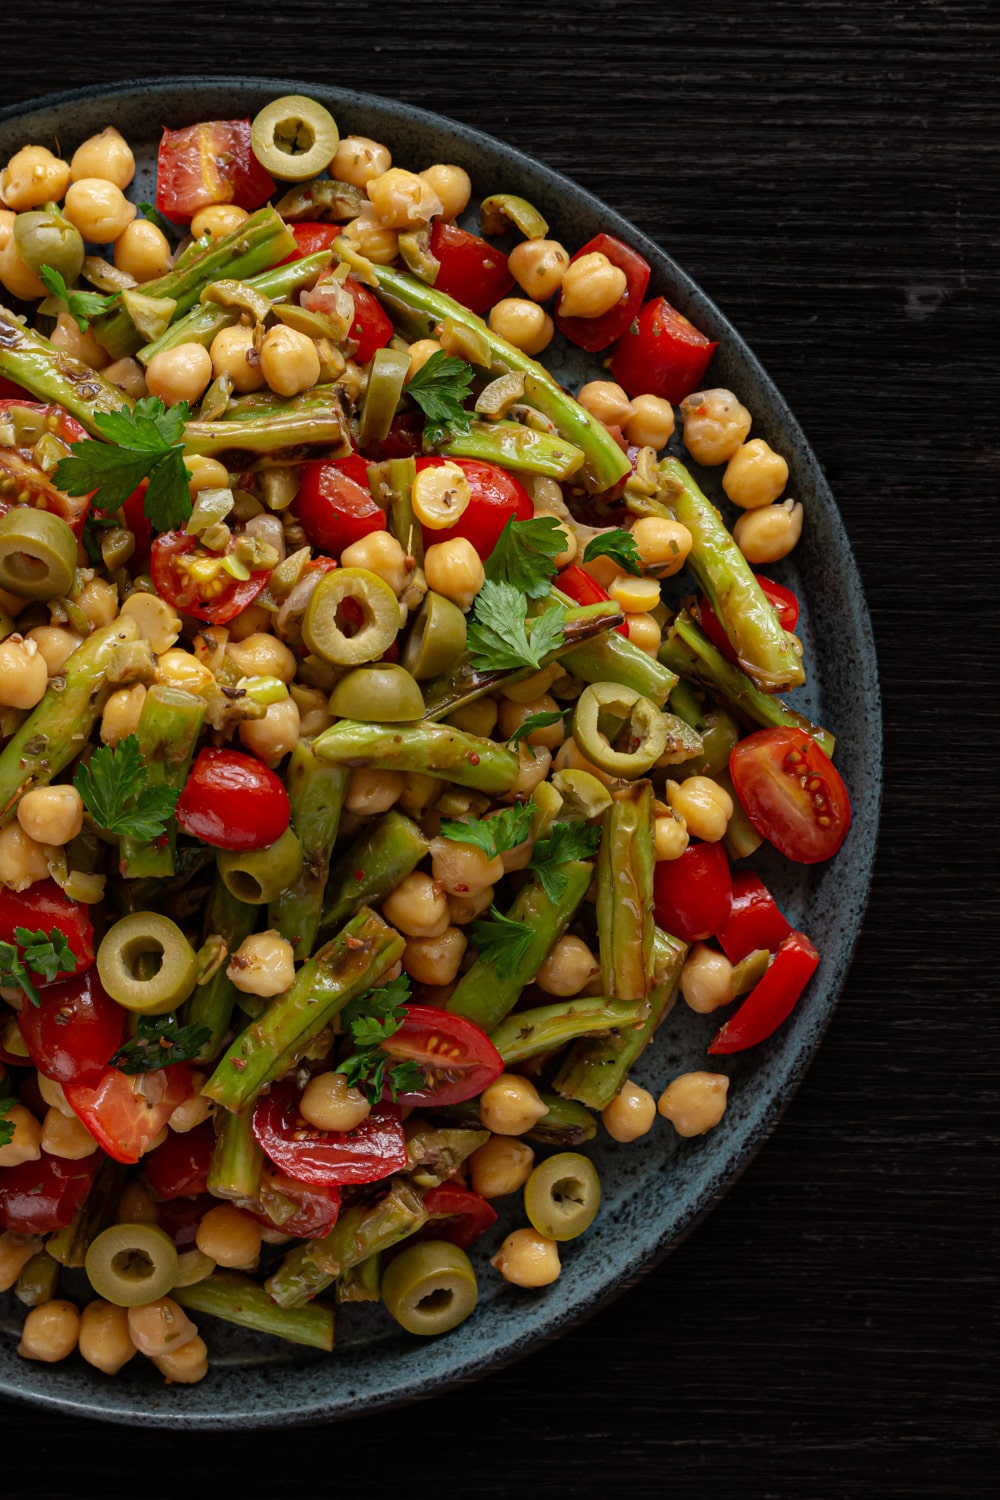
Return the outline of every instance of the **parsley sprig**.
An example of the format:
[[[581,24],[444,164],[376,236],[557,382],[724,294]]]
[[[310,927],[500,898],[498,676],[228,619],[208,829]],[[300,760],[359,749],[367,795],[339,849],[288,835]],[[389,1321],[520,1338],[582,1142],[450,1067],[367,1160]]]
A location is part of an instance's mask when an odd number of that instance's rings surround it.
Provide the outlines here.
[[[492,582],[510,584],[527,598],[542,598],[549,593],[550,581],[558,571],[553,559],[566,549],[566,537],[556,518],[551,516],[540,516],[524,521],[508,520],[484,567],[486,578]]]
[[[525,618],[524,595],[511,584],[487,580],[477,596],[474,614],[467,633],[467,644],[474,666],[480,671],[518,670],[525,668],[538,669],[544,657],[563,643],[566,611],[562,605],[554,605],[535,618]]]
[[[119,293],[107,295],[94,292],[70,291],[63,276],[51,266],[43,265],[39,272],[39,278],[53,296],[65,302],[70,316],[74,318],[81,334],[87,332],[90,321],[109,310],[118,300]]]
[[[438,349],[406,384],[405,393],[415,401],[427,418],[424,431],[424,439],[431,444],[438,443],[449,434],[468,434],[470,430],[470,416],[461,403],[470,395],[474,372],[472,367],[462,360]]]
[[[111,1058],[111,1066],[128,1075],[143,1074],[195,1058],[211,1035],[209,1028],[192,1024],[179,1026],[172,1015],[153,1017],[143,1016],[139,1018],[135,1037],[120,1047]]]
[[[64,933],[54,925],[47,935],[42,929],[32,930],[19,926],[14,929],[15,943],[0,941],[0,985],[20,988],[34,1006],[38,1006],[41,1001],[31,975],[39,976],[48,983],[54,981],[60,973],[72,973],[76,966],[76,958]]]
[[[572,711],[573,704],[565,709],[550,711],[541,711],[527,716],[510,737],[507,743],[514,746],[523,741],[527,750],[533,759],[536,755],[535,749],[529,742],[529,736],[537,730],[550,726],[563,720],[566,714]]]
[[[480,848],[490,859],[515,848],[526,840],[531,832],[534,809],[532,802],[528,802],[507,807],[489,819],[451,820],[442,820],[440,830],[442,836],[451,840],[472,844]]]
[[[369,991],[347,1006],[343,1012],[355,1050],[341,1062],[336,1071],[344,1075],[349,1086],[361,1089],[370,1104],[379,1103],[387,1087],[393,1102],[403,1093],[418,1090],[424,1086],[425,1077],[422,1068],[414,1061],[394,1063],[383,1046],[401,1027],[406,1018],[405,1004],[410,995],[409,979],[404,975],[386,985]]]
[[[162,786],[149,786],[137,735],[131,734],[120,741],[116,747],[105,746],[95,750],[88,764],[80,764],[74,778],[74,784],[96,823],[107,832],[144,840],[153,840],[163,836],[179,795],[179,789]]]
[[[589,563],[601,556],[608,556],[628,573],[634,576],[641,576],[642,570],[641,558],[637,544],[631,532],[621,528],[615,528],[592,538],[585,548],[583,558],[584,563]]]
[[[582,822],[554,823],[549,837],[535,845],[528,868],[537,875],[550,901],[557,901],[565,889],[568,880],[561,868],[566,862],[587,858],[594,854],[600,842],[600,830]]]
[[[94,422],[105,441],[84,439],[72,444],[72,455],[57,463],[52,482],[67,495],[81,497],[93,493],[93,504],[103,511],[118,510],[144,478],[149,480],[144,501],[145,514],[158,532],[181,527],[192,514],[189,475],[183,461],[183,435],[190,408],[182,401],[168,410],[158,397],[145,397],[136,402],[133,410],[124,405],[117,413],[95,413]]]
[[[494,904],[489,907],[489,919],[479,919],[471,924],[471,931],[480,959],[491,964],[501,978],[513,978],[532,941],[534,931],[530,925],[504,915]]]

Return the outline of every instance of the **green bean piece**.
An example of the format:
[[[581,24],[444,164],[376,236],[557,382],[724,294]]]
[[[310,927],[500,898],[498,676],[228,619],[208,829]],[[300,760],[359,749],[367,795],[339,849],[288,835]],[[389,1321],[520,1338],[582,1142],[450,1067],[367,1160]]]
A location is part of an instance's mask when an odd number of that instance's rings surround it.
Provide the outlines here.
[[[481,202],[479,213],[481,232],[485,235],[500,236],[507,232],[512,223],[528,239],[546,238],[549,226],[543,215],[525,198],[509,193],[497,193],[489,196]]]
[[[15,1295],[22,1304],[30,1308],[40,1306],[54,1299],[58,1293],[60,1264],[43,1250],[32,1257],[21,1270],[14,1288]]]
[[[122,918],[106,932],[97,953],[96,962],[101,982],[109,995],[125,1008],[142,1015],[162,1015],[173,1011],[189,997],[196,984],[198,961],[194,950],[178,926],[163,914],[140,910]]]
[[[677,675],[664,663],[644,652],[614,630],[589,641],[561,657],[562,664],[572,675],[587,683],[613,682],[636,691],[662,709],[677,681]]]
[[[413,558],[418,568],[423,562],[422,526],[414,515],[412,507],[412,487],[416,475],[415,460],[411,458],[402,458],[368,466],[369,487],[374,499],[388,512],[391,532],[407,555]]]
[[[589,821],[602,815],[611,805],[611,796],[605,785],[589,772],[570,768],[554,774],[550,783],[563,800],[558,815],[558,821]]]
[[[508,1068],[532,1058],[557,1049],[578,1038],[636,1026],[645,1018],[645,1002],[611,1000],[603,997],[580,997],[547,1006],[513,1012],[492,1033],[490,1039]]]
[[[387,346],[376,351],[371,364],[359,429],[359,444],[363,448],[373,442],[385,442],[401,396],[409,368],[409,355]]]
[[[582,450],[560,437],[537,431],[514,421],[503,420],[484,422],[472,420],[468,434],[453,433],[443,442],[435,445],[435,451],[448,456],[482,461],[501,466],[513,472],[549,477],[561,482],[567,481],[581,470],[585,456]]]
[[[356,1265],[346,1268],[337,1278],[335,1285],[335,1294],[337,1303],[379,1302],[381,1294],[381,1256],[376,1253]]]
[[[510,750],[489,740],[470,735],[438,723],[424,723],[419,725],[367,724],[343,720],[325,731],[313,742],[316,753],[323,760],[348,767],[419,772],[494,795],[506,793],[513,789],[519,774],[519,760]]]
[[[243,1113],[218,1111],[214,1119],[215,1139],[207,1182],[207,1191],[218,1198],[245,1203],[259,1203],[264,1156],[253,1130],[253,1112],[249,1110]]]
[[[185,1023],[208,1028],[210,1035],[198,1053],[197,1062],[208,1063],[216,1057],[228,1028],[238,992],[226,973],[227,967],[225,961],[205,984],[196,986],[187,1004],[184,1017]],[[258,907],[237,900],[217,874],[208,901],[204,933],[206,939],[213,936],[221,937],[230,956],[254,930],[258,917]]]
[[[85,1261],[87,1276],[97,1295],[119,1307],[131,1307],[143,1305],[167,1294],[175,1284],[178,1267],[177,1250],[168,1235],[157,1226],[143,1223],[115,1224],[97,1236],[87,1250]]]
[[[667,743],[667,728],[664,715],[647,699],[633,689],[610,682],[589,685],[577,701],[573,721],[573,737],[581,753],[601,770],[619,777],[638,777],[656,765]],[[602,719],[609,719],[614,723],[613,736],[625,735],[628,749],[616,750],[602,724]]]
[[[114,1221],[119,1198],[127,1176],[127,1168],[108,1157],[101,1162],[85,1202],[66,1227],[49,1236],[45,1248],[47,1254],[64,1267],[76,1269],[83,1266],[88,1248],[94,1239]]]
[[[17,504],[0,517],[0,587],[24,599],[48,600],[66,596],[72,590],[77,556],[77,541],[67,522],[54,513]]]
[[[203,698],[176,687],[154,684],[147,691],[136,730],[148,785],[172,787],[180,791],[185,784],[199,736],[203,727],[207,706]],[[171,817],[164,839],[156,841],[142,841],[126,836],[120,842],[121,873],[127,878],[174,876],[177,822]]]
[[[564,1098],[542,1087],[538,1092],[542,1101],[547,1107],[546,1114],[540,1117],[526,1136],[527,1140],[546,1145],[574,1146],[581,1145],[596,1137],[597,1127],[595,1119],[583,1105],[574,1100]]]
[[[261,906],[277,900],[284,891],[298,881],[303,870],[304,858],[302,845],[290,826],[275,843],[261,850],[241,851],[220,850],[217,856],[217,866],[221,879],[235,898],[248,904]]]
[[[271,1334],[288,1342],[331,1352],[333,1348],[335,1315],[333,1305],[313,1302],[310,1306],[294,1309],[277,1306],[264,1288],[246,1276],[229,1272],[215,1274],[191,1286],[175,1288],[171,1296],[186,1310],[211,1316],[259,1332]]]
[[[596,1169],[590,1159],[578,1153],[564,1152],[547,1159],[534,1168],[525,1186],[524,1195],[525,1211],[533,1227],[543,1236],[561,1242],[577,1238],[589,1228],[599,1209],[601,1198],[600,1180]]]
[[[654,849],[653,844],[654,801],[652,784],[647,780],[611,790],[612,803],[604,815],[598,861],[597,925],[602,984],[608,997],[622,1000],[645,1000],[652,986]]]
[[[287,401],[247,411],[231,404],[219,421],[189,421],[184,428],[184,446],[187,454],[211,457],[231,457],[229,468],[243,467],[242,458],[285,454],[287,463],[311,456],[314,449],[322,449],[324,457],[335,458],[345,456],[352,451],[346,421],[336,387],[326,385],[317,387]]]
[[[59,404],[76,417],[92,436],[100,437],[94,418],[97,413],[119,413],[123,405],[131,408],[132,402],[124,393],[82,361],[58,349],[42,336],[25,326],[5,307],[0,306],[0,375],[24,387],[37,401]]]
[[[324,575],[311,594],[302,623],[303,639],[309,651],[334,666],[347,667],[378,660],[395,640],[399,629],[400,614],[398,598],[389,584],[378,575],[362,568],[346,567]],[[342,611],[347,600],[361,611],[362,623],[349,637],[342,627]]]
[[[692,775],[713,776],[727,767],[731,751],[740,737],[739,726],[731,713],[723,707],[704,707],[689,684],[680,682],[671,695],[668,706],[701,740],[700,749],[687,760],[670,762],[662,758],[659,765],[672,764],[671,777],[680,782]]]
[[[736,792],[734,784],[728,770],[720,770],[714,774],[714,779],[728,794],[732,802],[733,812],[729,819],[723,841],[728,855],[731,860],[746,858],[762,846],[763,839],[749,819]]]
[[[569,861],[560,868],[566,884],[557,899],[550,898],[538,876],[532,876],[521,888],[506,915],[511,920],[525,924],[530,931],[530,941],[525,944],[509,974],[501,977],[493,963],[480,957],[461,978],[444,1007],[449,1012],[467,1017],[488,1034],[494,1031],[514,1007],[522,989],[534,978],[551,949],[566,930],[587,891],[594,873],[592,865],[583,861]]]
[[[441,1334],[454,1329],[474,1312],[478,1297],[478,1286],[474,1270],[465,1251],[445,1240],[427,1240],[405,1249],[391,1261],[382,1278],[382,1298],[391,1316],[409,1333],[426,1336]]]
[[[233,1112],[247,1108],[262,1088],[286,1071],[301,1053],[352,998],[374,985],[402,954],[405,941],[373,912],[363,907],[333,940],[299,968],[291,988],[273,999],[262,1016],[250,1024],[230,1046],[201,1092]]]
[[[465,653],[467,630],[466,617],[454,602],[435,592],[428,591],[410,628],[401,655],[402,664],[418,682],[449,675],[460,663]],[[421,712],[425,711],[421,700]]]
[[[281,892],[269,906],[268,923],[292,943],[295,958],[299,961],[309,958],[315,943],[329,871],[330,854],[335,843],[349,778],[344,769],[323,764],[316,756],[310,741],[302,739],[292,752],[284,775],[291,805],[292,826],[303,850],[303,866],[298,880]]]
[[[427,854],[430,844],[417,825],[397,810],[391,810],[369,824],[339,858],[331,871],[324,899],[318,936],[324,938],[336,930],[365,904],[378,902],[393,891]]]
[[[416,680],[404,666],[395,663],[377,662],[348,671],[335,685],[329,701],[330,712],[337,717],[365,722],[393,723],[418,721],[423,713],[424,701]]]

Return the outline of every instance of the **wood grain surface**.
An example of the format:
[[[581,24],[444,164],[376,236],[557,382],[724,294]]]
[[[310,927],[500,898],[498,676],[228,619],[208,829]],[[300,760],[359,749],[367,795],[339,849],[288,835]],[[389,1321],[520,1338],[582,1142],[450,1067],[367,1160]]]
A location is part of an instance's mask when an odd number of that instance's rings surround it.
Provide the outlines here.
[[[719,1208],[662,1267],[590,1322],[515,1366],[438,1401],[344,1427],[273,1434],[182,1436],[102,1427],[3,1404],[0,1495],[21,1497],[229,1495],[514,1496],[822,1497],[961,1500],[995,1491],[996,1439],[996,946],[998,408],[996,251],[998,227],[997,10],[984,0],[756,0],[700,6],[673,0],[498,6],[446,0],[427,6],[219,0],[201,8],[134,0],[108,6],[65,0],[7,9],[3,22],[6,103],[89,82],[189,72],[272,74],[340,83],[417,102],[506,138],[590,187],[666,246],[730,316],[788,396],[837,492],[872,606],[886,706],[887,795],[873,896],[847,989],[818,1057],[777,1133]]]

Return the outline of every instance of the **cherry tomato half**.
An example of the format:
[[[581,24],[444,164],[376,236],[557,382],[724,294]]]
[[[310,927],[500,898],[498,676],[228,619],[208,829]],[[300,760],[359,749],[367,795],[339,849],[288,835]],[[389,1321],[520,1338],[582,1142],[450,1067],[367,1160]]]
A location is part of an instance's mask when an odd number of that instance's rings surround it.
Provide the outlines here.
[[[819,952],[802,932],[792,931],[775,954],[763,976],[730,1020],[721,1027],[707,1049],[710,1054],[729,1054],[744,1050],[767,1039],[790,1015],[819,962]]]
[[[424,1201],[429,1217],[427,1238],[447,1240],[463,1249],[469,1249],[496,1221],[498,1216],[491,1204],[478,1193],[451,1182],[446,1182],[425,1193]]]
[[[631,397],[649,392],[675,404],[699,387],[717,344],[709,340],[663,298],[659,297],[645,304],[629,329],[622,335],[613,352],[610,362],[611,373]]]
[[[66,1227],[86,1200],[103,1157],[99,1151],[76,1162],[42,1152],[38,1159],[0,1170],[0,1223],[8,1230],[23,1234],[46,1234]]]
[[[794,630],[799,618],[799,606],[797,598],[792,591],[758,574],[757,582],[768,601],[772,606],[783,629],[790,632]],[[698,599],[697,615],[701,627],[716,647],[730,662],[737,664],[738,659],[722,624],[706,596],[702,593]]]
[[[583,568],[572,563],[560,572],[556,580],[556,586],[579,606],[584,607],[597,603],[610,602],[610,596],[597,580]],[[618,633],[628,639],[628,625],[624,622],[615,628]]]
[[[119,1162],[134,1163],[142,1156],[175,1109],[192,1094],[191,1074],[186,1064],[178,1063],[163,1069],[136,1075],[127,1075],[110,1066],[95,1082],[64,1084],[64,1091],[71,1108],[106,1152]]]
[[[0,886],[0,940],[16,943],[15,930],[21,926],[33,932],[40,930],[47,936],[54,927],[62,933],[76,959],[75,970],[63,971],[57,979],[86,970],[93,962],[93,928],[86,905],[70,900],[52,878],[36,883],[20,893]],[[37,986],[45,984],[43,976],[34,975]]]
[[[754,951],[764,949],[774,952],[793,930],[777,906],[771,894],[752,870],[741,870],[734,874],[732,880],[732,906],[728,920],[718,933],[719,942],[731,963],[737,963]]]
[[[274,191],[275,183],[256,158],[251,145],[251,125],[249,119],[204,122],[176,131],[164,130],[158,150],[156,207],[165,216],[179,223],[186,223],[203,207],[219,204],[234,204],[250,212],[264,204]]]
[[[387,345],[394,334],[394,325],[373,293],[354,277],[348,277],[345,286],[355,300],[355,318],[350,330],[350,336],[357,344],[353,358],[358,364],[368,364],[377,350]]]
[[[260,1208],[240,1203],[264,1227],[300,1238],[308,1238],[325,1234],[337,1220],[341,1203],[339,1187],[298,1181],[284,1173],[264,1167],[260,1189]]]
[[[721,930],[729,916],[732,900],[732,885],[728,861],[721,843],[699,843],[688,847],[677,859],[656,862],[654,874],[654,908],[657,922],[661,928],[686,942],[703,941]]]
[[[0,446],[0,514],[18,504],[52,512],[68,523],[78,539],[82,536],[83,524],[90,508],[90,496],[72,497],[57,489],[47,474],[35,460],[33,449],[36,437],[17,443],[20,428],[28,423],[33,430],[41,428],[69,446],[88,437],[85,428],[61,406],[13,398],[0,399],[0,423],[13,426],[15,433],[14,447]]]
[[[294,505],[295,512],[313,546],[338,556],[348,546],[373,532],[386,529],[386,513],[373,498],[368,483],[368,461],[356,453],[337,460],[310,460],[301,466],[300,485]]]
[[[204,748],[199,752],[176,806],[177,822],[184,832],[220,848],[245,851],[266,848],[276,842],[287,829],[290,819],[290,805],[287,791],[278,776],[254,757],[241,752],[217,748]]]
[[[530,519],[534,516],[534,505],[526,490],[511,474],[494,465],[475,460],[449,459],[436,455],[416,459],[417,471],[446,462],[455,463],[463,470],[471,491],[471,499],[465,511],[453,526],[429,533],[425,538],[427,544],[457,537],[468,539],[484,561],[493,550],[508,520],[518,521]]]
[[[383,1050],[396,1061],[416,1062],[424,1071],[425,1083],[422,1088],[398,1094],[400,1105],[417,1106],[455,1104],[478,1095],[503,1072],[503,1061],[488,1037],[471,1021],[430,1006],[409,1004],[404,1007],[405,1017],[399,1029],[381,1045]]]
[[[24,1004],[18,1018],[20,1030],[32,1061],[42,1074],[61,1083],[87,1083],[102,1074],[122,1041],[126,1012],[104,990],[94,966],[84,973],[46,986],[39,991],[40,1005]]]
[[[288,225],[296,241],[296,251],[284,259],[280,264],[288,264],[321,252],[330,249],[334,241],[342,232],[342,226],[314,221],[303,221]]]
[[[278,1168],[299,1181],[321,1184],[359,1184],[380,1180],[403,1168],[408,1160],[399,1108],[390,1104],[378,1104],[363,1123],[351,1132],[333,1132],[314,1129],[303,1119],[298,1110],[300,1093],[293,1080],[279,1082],[256,1104],[253,1120],[254,1134],[265,1153]]]
[[[143,1171],[155,1194],[163,1201],[181,1197],[194,1198],[207,1192],[207,1182],[215,1139],[214,1125],[209,1119],[190,1131],[181,1133],[169,1130],[165,1141],[143,1158]]]
[[[231,541],[225,553],[213,553],[201,545],[197,538],[182,531],[169,531],[158,536],[152,545],[151,572],[156,592],[176,609],[196,619],[215,624],[224,624],[248,607],[269,582],[271,569],[253,571],[247,579],[234,578],[225,568],[223,561],[233,553],[235,540]]]
[[[561,316],[557,308],[553,315],[556,326],[572,342],[588,352],[599,352],[624,334],[638,313],[650,279],[651,268],[644,258],[621,241],[601,232],[572,256],[571,263],[588,254],[601,253],[626,275],[626,287],[621,299],[604,314],[593,318]]]
[[[844,841],[851,823],[850,801],[844,782],[834,765],[811,737],[794,728],[772,728],[757,731],[739,742],[730,754],[730,772],[739,800],[756,830],[790,860],[811,865],[833,857]]]
[[[451,224],[434,219],[430,234],[430,252],[441,263],[435,283],[435,290],[451,297],[475,313],[483,315],[513,288],[514,282],[509,272],[506,255],[479,237]]]

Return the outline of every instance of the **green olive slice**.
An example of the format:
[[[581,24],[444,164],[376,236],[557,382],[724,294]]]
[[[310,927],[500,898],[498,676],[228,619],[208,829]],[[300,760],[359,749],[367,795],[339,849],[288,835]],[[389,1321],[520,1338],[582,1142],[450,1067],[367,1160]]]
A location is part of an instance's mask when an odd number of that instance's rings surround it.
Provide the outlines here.
[[[522,197],[507,193],[497,193],[489,196],[482,201],[480,208],[480,226],[482,234],[503,235],[513,223],[528,239],[545,238],[549,225],[543,215],[527,200]]]
[[[274,100],[257,114],[251,126],[251,144],[257,159],[271,175],[280,180],[298,182],[317,175],[329,166],[339,146],[339,131],[332,115],[316,101],[301,95],[290,95]]]
[[[425,1336],[448,1332],[465,1320],[474,1310],[479,1297],[475,1273],[466,1252],[449,1242],[428,1240],[405,1249],[389,1264],[382,1277],[382,1296],[389,1313],[408,1332]]]
[[[13,226],[13,235],[19,257],[37,276],[45,265],[57,272],[70,287],[77,281],[82,269],[85,251],[84,242],[78,229],[59,212],[52,210],[34,210],[17,214]]]
[[[398,239],[398,247],[400,255],[409,271],[427,285],[434,285],[440,270],[440,262],[430,249],[430,233],[427,225],[422,225],[416,230],[400,233]]]
[[[94,1291],[105,1300],[119,1307],[140,1306],[164,1296],[177,1284],[178,1254],[174,1244],[163,1230],[152,1224],[116,1224],[105,1230],[92,1241],[86,1253],[85,1269]]]
[[[359,428],[359,444],[363,450],[372,441],[385,442],[409,371],[409,354],[387,346],[376,351],[372,361]]]
[[[400,664],[378,663],[349,671],[335,686],[329,701],[330,712],[338,717],[368,722],[413,722],[421,719],[424,711],[423,697],[413,676]]]
[[[301,843],[289,827],[273,845],[254,851],[218,851],[217,866],[220,877],[232,896],[249,905],[263,905],[275,900],[298,881],[303,865],[303,852]]]
[[[362,568],[342,568],[323,576],[311,595],[302,624],[302,636],[309,651],[334,666],[354,666],[379,659],[397,637],[400,617],[397,597],[388,583],[376,574]],[[344,612],[344,604],[349,600],[361,610],[362,624],[351,634],[346,633],[353,625],[354,611]]]
[[[417,681],[427,680],[450,672],[458,663],[466,648],[467,624],[465,615],[453,601],[430,590],[426,595],[409,631],[402,653],[401,662]]]
[[[710,709],[701,716],[696,731],[701,737],[701,750],[680,762],[676,759],[668,764],[675,765],[674,778],[681,781],[694,774],[713,776],[728,768],[730,754],[740,737],[740,729],[735,719],[725,709]],[[679,741],[679,736],[669,735],[667,753],[671,748],[671,741]],[[666,757],[661,757],[662,765]]]
[[[19,597],[43,601],[67,595],[72,588],[77,558],[77,542],[69,525],[60,517],[50,512],[26,506],[16,506],[0,517],[0,587]]]
[[[176,924],[158,912],[139,911],[122,918],[109,929],[99,947],[96,962],[102,984],[110,996],[124,1007],[140,1014],[159,1015],[173,1011],[189,997],[196,983],[198,967],[195,951]]]
[[[592,773],[577,769],[567,769],[555,773],[552,777],[552,784],[564,801],[559,815],[562,821],[588,821],[603,814],[611,804],[611,796],[607,789]]]
[[[535,1167],[525,1186],[524,1199],[526,1213],[534,1228],[548,1238],[563,1242],[576,1238],[590,1226],[600,1207],[601,1193],[599,1176],[591,1160],[579,1153],[563,1152],[547,1159]]]
[[[664,716],[652,702],[634,689],[615,683],[603,682],[589,685],[579,699],[574,713],[573,737],[581,753],[602,771],[627,779],[641,776],[657,762],[667,744],[667,726]],[[616,748],[611,739],[619,741],[624,737],[629,748]]]

